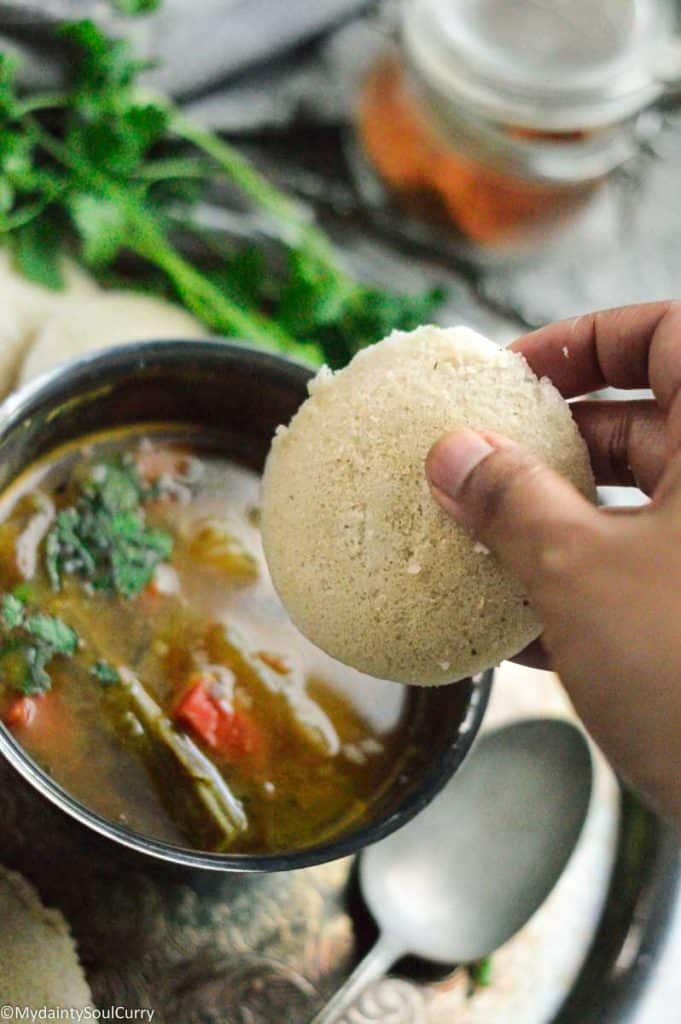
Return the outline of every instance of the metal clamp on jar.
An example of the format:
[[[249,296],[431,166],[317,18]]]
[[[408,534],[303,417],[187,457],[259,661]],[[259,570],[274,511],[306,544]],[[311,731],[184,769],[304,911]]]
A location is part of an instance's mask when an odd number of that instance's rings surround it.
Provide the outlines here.
[[[515,252],[551,235],[554,228],[572,219],[611,171],[638,150],[640,114],[665,92],[681,63],[674,37],[673,10],[664,0],[466,0],[403,0],[400,13],[400,44],[374,62],[364,80],[357,107],[357,129],[363,157],[393,201],[418,221],[434,225],[475,252]]]

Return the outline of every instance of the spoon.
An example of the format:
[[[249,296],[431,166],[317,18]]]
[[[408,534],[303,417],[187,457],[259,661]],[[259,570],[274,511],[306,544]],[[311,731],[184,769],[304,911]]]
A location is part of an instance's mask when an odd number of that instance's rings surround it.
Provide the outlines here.
[[[437,963],[455,964],[481,960],[509,940],[540,907],[561,875],[579,839],[590,803],[593,768],[587,741],[578,727],[560,719],[537,719],[518,722],[483,736],[460,771],[433,803],[406,826],[362,853],[358,874],[363,897],[381,930],[378,942],[312,1024],[332,1024],[373,981],[382,976],[404,955],[415,955]]]

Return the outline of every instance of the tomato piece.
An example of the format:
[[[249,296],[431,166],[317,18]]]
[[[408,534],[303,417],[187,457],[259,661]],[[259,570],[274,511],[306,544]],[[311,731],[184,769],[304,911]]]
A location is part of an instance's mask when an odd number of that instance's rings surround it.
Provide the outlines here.
[[[264,738],[261,731],[251,716],[243,709],[231,708],[210,693],[208,680],[200,677],[183,695],[175,709],[174,716],[176,722],[189,728],[213,751],[229,762],[247,758],[256,759],[262,756],[264,749]]]
[[[27,696],[23,696],[14,700],[9,706],[5,714],[5,723],[12,728],[29,728],[34,721],[37,713],[37,703],[36,699]]]

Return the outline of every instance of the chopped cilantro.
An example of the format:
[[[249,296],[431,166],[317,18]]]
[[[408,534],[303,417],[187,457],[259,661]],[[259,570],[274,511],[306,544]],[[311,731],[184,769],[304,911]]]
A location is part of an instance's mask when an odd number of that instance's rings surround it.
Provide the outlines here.
[[[68,655],[74,654],[78,646],[78,637],[75,631],[60,619],[43,613],[36,613],[26,617],[24,623],[25,629],[35,638],[58,653]]]
[[[116,685],[120,683],[120,675],[117,669],[108,662],[103,660],[99,660],[91,667],[91,674],[104,686]]]
[[[470,982],[470,988],[469,995],[473,995],[476,989],[488,987],[492,984],[492,956],[487,956],[476,962],[469,964],[467,968]]]
[[[28,695],[39,695],[49,691],[52,682],[48,669],[52,659],[58,656],[72,656],[78,647],[78,637],[74,630],[59,618],[40,612],[28,614],[24,603],[15,594],[4,594],[0,600],[0,680],[13,689]]]
[[[12,594],[5,594],[2,598],[0,613],[5,627],[10,630],[20,626],[24,620],[25,609],[24,604],[19,598]]]
[[[134,465],[123,458],[119,457],[107,462],[96,463],[80,485],[80,492],[72,506],[60,512],[45,542],[45,556],[47,572],[54,589],[60,589],[63,575],[78,576],[97,590],[129,597],[137,596],[150,582],[158,565],[169,557],[173,548],[173,537],[165,530],[152,528],[147,525],[143,505],[146,494]]]

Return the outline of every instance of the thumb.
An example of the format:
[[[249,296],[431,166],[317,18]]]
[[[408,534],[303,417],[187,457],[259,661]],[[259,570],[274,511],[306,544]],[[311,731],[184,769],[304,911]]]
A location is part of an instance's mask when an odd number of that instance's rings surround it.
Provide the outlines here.
[[[446,435],[433,446],[427,458],[426,471],[435,498],[443,508],[482,542],[524,583],[531,595],[542,590],[546,575],[560,576],[580,571],[585,559],[576,556],[580,547],[591,548],[586,539],[600,535],[604,525],[603,518],[573,485],[510,440],[488,432],[477,433],[467,428]]]

